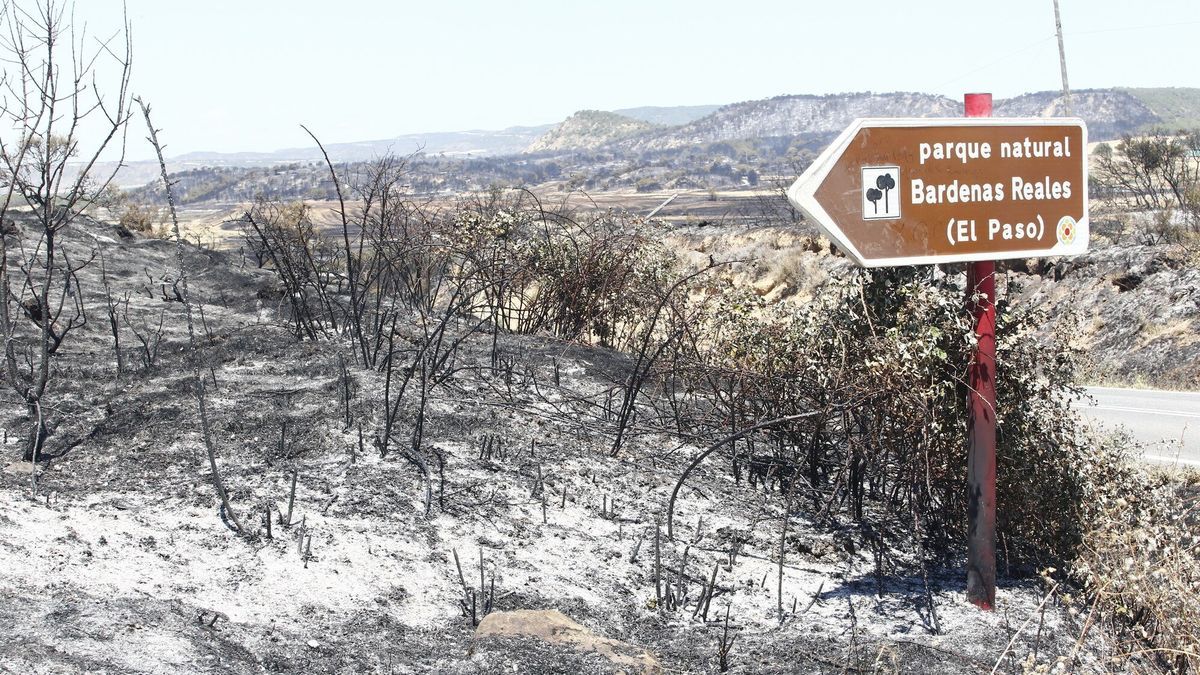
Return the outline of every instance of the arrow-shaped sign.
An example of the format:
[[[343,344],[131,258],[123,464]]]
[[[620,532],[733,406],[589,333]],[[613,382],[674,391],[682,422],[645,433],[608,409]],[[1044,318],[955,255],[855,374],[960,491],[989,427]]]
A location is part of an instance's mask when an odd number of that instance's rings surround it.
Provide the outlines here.
[[[788,191],[788,198],[839,247],[862,266],[873,267],[1080,254],[1088,247],[1087,136],[1083,120],[1056,118],[987,118],[941,119],[857,119],[817,159]]]

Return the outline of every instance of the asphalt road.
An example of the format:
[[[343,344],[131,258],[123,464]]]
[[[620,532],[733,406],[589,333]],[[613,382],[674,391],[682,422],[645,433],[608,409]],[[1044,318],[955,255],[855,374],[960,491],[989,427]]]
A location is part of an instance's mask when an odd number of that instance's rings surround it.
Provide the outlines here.
[[[1124,426],[1135,439],[1145,446],[1142,452],[1148,461],[1194,466],[1200,466],[1200,393],[1101,387],[1089,387],[1085,390],[1094,400],[1090,405],[1086,404],[1080,409],[1086,417],[1106,428]]]

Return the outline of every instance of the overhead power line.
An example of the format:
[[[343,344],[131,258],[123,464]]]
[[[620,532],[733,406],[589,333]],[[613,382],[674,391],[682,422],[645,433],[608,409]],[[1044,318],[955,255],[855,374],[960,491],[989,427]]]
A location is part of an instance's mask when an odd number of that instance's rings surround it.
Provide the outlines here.
[[[1166,23],[1149,25],[1135,26],[1128,26],[1098,29],[1083,31],[1076,31],[1065,33],[1071,36],[1113,32],[1129,31],[1186,26],[1195,25],[1200,24],[1200,20],[1190,20],[1190,21]]]

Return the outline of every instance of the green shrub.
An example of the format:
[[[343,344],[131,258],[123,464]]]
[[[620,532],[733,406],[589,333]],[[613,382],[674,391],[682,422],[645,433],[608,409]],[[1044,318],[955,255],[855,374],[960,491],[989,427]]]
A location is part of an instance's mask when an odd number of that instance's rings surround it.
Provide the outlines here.
[[[130,202],[124,205],[118,220],[120,225],[130,231],[146,234],[153,234],[157,225],[162,222],[162,215],[159,208]]]

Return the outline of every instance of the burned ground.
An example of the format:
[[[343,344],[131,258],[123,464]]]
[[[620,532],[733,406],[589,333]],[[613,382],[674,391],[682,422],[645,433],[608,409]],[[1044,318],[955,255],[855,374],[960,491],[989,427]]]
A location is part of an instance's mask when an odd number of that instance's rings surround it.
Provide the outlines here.
[[[860,527],[801,509],[787,528],[781,598],[778,562],[782,495],[734,480],[729,452],[716,453],[693,474],[676,505],[674,541],[660,533],[661,584],[672,589],[680,607],[668,610],[655,587],[655,538],[673,485],[698,448],[664,433],[639,433],[613,458],[611,393],[628,376],[628,356],[539,336],[499,336],[505,366],[490,365],[491,336],[477,334],[463,345],[462,368],[433,394],[425,441],[445,464],[433,477],[428,515],[420,472],[397,451],[382,459],[370,441],[379,416],[380,373],[351,366],[347,383],[331,340],[297,341],[281,324],[273,277],[229,254],[188,249],[195,298],[203,303],[206,374],[220,467],[246,534],[239,537],[224,522],[206,464],[184,359],[182,308],[154,281],[172,274],[172,243],[123,238],[102,223],[76,225],[80,256],[101,245],[115,295],[129,293],[130,311],[155,323],[166,312],[159,359],[149,368],[136,367],[136,341],[129,351],[130,372],[117,378],[96,264],[81,273],[92,319],[56,362],[53,431],[37,473],[39,498],[30,500],[30,475],[15,461],[0,476],[0,663],[12,672],[499,672],[609,672],[605,660],[517,638],[478,644],[466,600],[474,594],[477,610],[557,609],[597,633],[647,649],[671,672],[715,672],[725,609],[736,641],[729,657],[731,672],[911,672],[1020,671],[1022,662],[1069,657],[1079,670],[1098,669],[1107,652],[1105,632],[1085,630],[1036,577],[1002,579],[996,612],[983,614],[965,602],[956,560],[942,568],[921,565],[912,540],[898,535],[881,551]],[[15,404],[5,409],[6,463],[16,459],[28,422]],[[706,619],[698,601],[715,568],[716,580]],[[294,505],[288,506],[292,471],[297,475]]]

